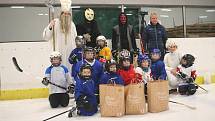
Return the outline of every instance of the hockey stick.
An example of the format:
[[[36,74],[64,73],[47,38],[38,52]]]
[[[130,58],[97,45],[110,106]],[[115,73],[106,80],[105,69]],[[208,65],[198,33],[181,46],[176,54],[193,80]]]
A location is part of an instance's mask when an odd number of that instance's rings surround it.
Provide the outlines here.
[[[12,60],[14,65],[19,72],[23,72],[23,69],[21,69],[17,62],[17,59],[14,57],[12,57]]]
[[[53,5],[55,1],[53,0],[46,0],[45,3],[45,4],[49,9],[51,13],[51,20],[54,20],[54,9]],[[52,27],[53,33],[52,31],[53,43],[53,51],[55,51],[55,39],[56,41],[55,36],[55,30],[54,26]],[[50,21],[50,20],[49,19],[49,21]]]
[[[186,104],[174,101],[169,100],[169,102],[177,104],[182,105],[191,109],[194,110],[197,108]]]
[[[47,82],[50,84],[65,90],[67,94],[68,93],[69,93],[73,94],[74,92],[75,91],[71,91],[65,87],[61,86],[51,82]],[[70,99],[74,99],[74,97],[69,97]]]
[[[50,84],[60,88],[66,90],[67,92],[67,88],[56,84],[51,82],[47,82]]]
[[[16,57],[12,57],[12,60],[14,65],[17,70],[18,71],[23,73],[29,76],[31,76],[35,78],[36,79],[40,79],[41,81],[42,77],[36,76],[36,77],[32,74],[24,71],[19,65],[17,61]]]
[[[69,112],[68,117],[72,117],[72,111],[73,113],[76,109],[76,107],[71,107],[73,108],[66,111],[60,113],[48,118],[43,120],[43,121],[47,121],[51,119],[61,115],[65,113]]]
[[[208,90],[207,90],[196,83],[194,81],[194,84],[200,88],[208,93]]]

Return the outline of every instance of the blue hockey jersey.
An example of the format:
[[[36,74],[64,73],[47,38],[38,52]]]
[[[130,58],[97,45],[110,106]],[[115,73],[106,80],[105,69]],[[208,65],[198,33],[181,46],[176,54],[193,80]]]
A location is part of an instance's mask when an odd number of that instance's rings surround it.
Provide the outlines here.
[[[82,60],[82,56],[83,50],[82,48],[75,48],[75,50],[74,48],[70,54],[69,58],[68,59],[70,64],[74,64],[78,62],[76,61],[81,61]]]
[[[92,69],[92,80],[94,80],[95,87],[98,92],[98,89],[99,81],[104,72],[103,70],[104,70],[102,65],[98,60],[94,59],[93,63],[90,63],[85,60],[81,61],[80,61],[74,65],[73,64],[72,71],[72,76],[74,77],[75,81],[79,79],[77,79],[78,77],[78,75],[80,71],[80,69],[83,64],[87,64],[91,65]]]
[[[97,107],[98,103],[97,105],[97,99],[95,95],[95,88],[94,81],[92,79],[88,80],[84,80],[78,77],[77,77],[75,89],[75,100],[77,100],[81,95],[83,96],[87,96],[86,100],[92,105],[93,109],[93,110],[89,112],[84,109],[85,108],[81,108],[77,109],[79,110],[79,115],[88,116],[90,116],[94,114],[98,111]]]
[[[167,74],[166,75],[165,65],[163,61],[159,60],[158,60],[154,62],[152,60],[151,70],[152,78],[155,80],[161,79],[162,80],[166,80]]]
[[[115,84],[125,85],[124,84],[124,82],[121,76],[116,73],[113,73],[105,72],[102,76],[100,80],[100,84],[108,84],[112,82],[110,82],[111,80],[115,82]]]

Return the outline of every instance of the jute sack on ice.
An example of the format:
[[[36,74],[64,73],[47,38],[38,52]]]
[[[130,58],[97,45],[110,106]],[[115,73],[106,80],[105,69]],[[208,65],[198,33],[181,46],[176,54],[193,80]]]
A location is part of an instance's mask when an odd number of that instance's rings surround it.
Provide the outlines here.
[[[125,107],[124,90],[124,86],[115,84],[100,84],[99,87],[100,102],[100,106],[101,116],[111,117],[119,117],[124,115],[125,113]]]
[[[126,110],[126,114],[135,115],[141,114],[145,114],[147,112],[146,109],[145,97],[144,90],[144,84],[143,82],[135,83],[132,82],[132,83],[126,86],[125,89],[125,100]]]
[[[154,112],[159,112],[164,111],[169,109],[168,105],[169,99],[168,82],[167,80],[157,80],[153,81],[149,81],[147,84],[147,88],[148,102],[148,111],[151,112],[156,113]]]

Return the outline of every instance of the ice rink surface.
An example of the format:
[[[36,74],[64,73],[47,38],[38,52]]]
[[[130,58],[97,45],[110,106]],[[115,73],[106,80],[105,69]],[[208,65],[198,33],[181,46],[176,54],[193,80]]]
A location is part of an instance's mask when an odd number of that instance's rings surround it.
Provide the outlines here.
[[[110,121],[108,120],[115,121],[215,121],[215,84],[202,86],[207,89],[210,93],[205,93],[205,91],[199,88],[196,94],[191,96],[170,95],[170,100],[180,102],[192,106],[196,107],[195,111],[184,106],[172,103],[169,103],[169,110],[164,112],[156,113],[148,113],[144,115],[127,115],[119,118],[111,117],[101,117],[99,111],[95,116],[83,117],[77,116],[69,118],[67,117],[68,113],[66,113],[50,120],[51,121],[75,121],[73,120],[80,121]],[[72,106],[74,102],[71,99],[70,102],[69,107],[63,108],[51,109],[49,105],[48,99],[28,99],[26,100],[1,101],[0,102],[0,121],[41,121],[52,116],[68,110],[68,108]]]

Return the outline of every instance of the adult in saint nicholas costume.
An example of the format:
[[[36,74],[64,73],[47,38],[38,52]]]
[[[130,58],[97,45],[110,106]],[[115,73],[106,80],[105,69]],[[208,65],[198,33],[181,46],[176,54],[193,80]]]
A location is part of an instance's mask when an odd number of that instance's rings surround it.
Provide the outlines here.
[[[68,58],[71,51],[72,50],[77,47],[76,46],[75,42],[75,38],[77,35],[77,33],[75,25],[72,20],[72,15],[70,11],[71,4],[71,0],[60,0],[61,4],[61,10],[60,17],[58,18],[56,18],[50,22],[48,26],[44,29],[43,34],[43,38],[46,40],[50,40],[53,50],[62,53],[62,64],[66,65],[66,67],[70,69],[71,68],[71,64],[69,64]]]

